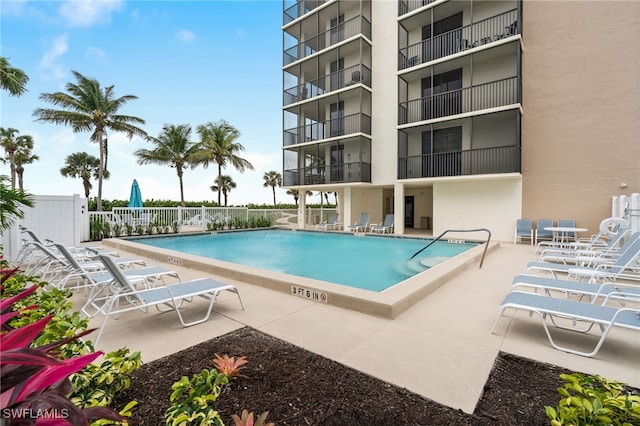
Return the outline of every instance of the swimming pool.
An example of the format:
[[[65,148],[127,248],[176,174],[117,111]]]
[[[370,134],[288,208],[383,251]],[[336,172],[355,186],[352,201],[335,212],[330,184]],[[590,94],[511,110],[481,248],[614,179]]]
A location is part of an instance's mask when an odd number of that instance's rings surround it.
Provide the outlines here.
[[[131,239],[137,243],[257,268],[378,292],[386,289],[477,245],[476,243],[450,243],[438,241],[411,261],[411,256],[432,240],[417,238],[382,237],[372,235],[360,236],[345,234],[282,230],[261,230],[243,232],[231,232],[185,236]]]

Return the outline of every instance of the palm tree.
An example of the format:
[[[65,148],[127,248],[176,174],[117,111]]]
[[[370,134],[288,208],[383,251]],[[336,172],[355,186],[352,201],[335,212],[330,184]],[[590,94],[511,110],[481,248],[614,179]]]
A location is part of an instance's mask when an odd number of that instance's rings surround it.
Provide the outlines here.
[[[15,155],[14,161],[15,163],[15,168],[18,180],[18,185],[19,191],[23,192],[24,190],[23,178],[24,170],[24,165],[33,163],[35,161],[39,160],[39,156],[31,153],[34,145],[32,136],[27,135],[19,136],[19,148]]]
[[[134,153],[138,158],[138,164],[150,164],[169,165],[175,169],[179,180],[181,205],[184,206],[183,172],[186,166],[194,167],[196,163],[194,159],[198,148],[195,142],[190,141],[191,126],[185,124],[181,125],[171,125],[165,124],[158,138],[149,137],[148,140],[152,142],[155,146],[152,150],[140,149]]]
[[[83,183],[85,197],[89,199],[90,190],[92,189],[91,178],[98,179],[98,176],[100,165],[99,159],[85,152],[79,152],[68,155],[65,160],[65,167],[61,168],[60,172],[64,177],[81,178]],[[103,176],[105,179],[109,177],[109,172],[106,170]]]
[[[227,207],[227,201],[228,193],[232,190],[230,189],[236,188],[237,185],[230,176],[226,175],[221,175],[223,176],[218,176],[215,180],[216,185],[211,186],[210,189],[215,192],[221,191],[224,197],[224,206]]]
[[[17,218],[23,218],[24,214],[23,207],[32,207],[34,204],[29,194],[10,188],[7,183],[10,179],[6,176],[0,176],[0,233],[11,227]]]
[[[11,96],[20,96],[26,92],[26,86],[29,79],[27,75],[21,70],[11,66],[7,58],[0,56],[0,88],[8,91]]]
[[[294,197],[296,208],[298,205],[299,198],[299,194],[300,194],[298,190],[290,189],[286,191],[287,196],[288,195],[290,195]],[[309,190],[305,191],[305,196],[311,196],[313,195],[312,191],[307,191]]]
[[[229,163],[236,169],[243,173],[247,169],[254,170],[253,165],[247,160],[237,155],[244,150],[244,146],[235,141],[240,137],[240,132],[234,127],[224,120],[221,120],[215,123],[210,122],[204,125],[198,126],[197,131],[200,136],[201,140],[198,146],[198,151],[194,157],[195,161],[206,168],[212,162],[218,164],[218,178],[222,177],[222,169]],[[218,186],[218,205],[221,205],[221,188]]]
[[[90,141],[99,144],[100,164],[98,176],[97,210],[102,211],[102,185],[107,165],[108,146],[107,141],[107,130],[118,132],[124,132],[130,139],[135,135],[146,138],[146,132],[135,125],[145,124],[144,120],[138,117],[118,114],[118,111],[129,101],[138,98],[132,94],[116,98],[113,85],[102,88],[97,80],[88,78],[77,72],[72,71],[78,83],[67,83],[65,87],[67,92],[43,93],[38,98],[63,108],[57,109],[37,108],[33,114],[38,120],[58,124],[69,125],[75,133],[91,131]]]
[[[0,145],[4,148],[6,156],[2,160],[3,163],[10,163],[11,185],[12,189],[15,189],[16,176],[15,157],[15,153],[18,148],[18,143],[16,134],[19,132],[17,129],[11,128],[6,128],[0,127]]]
[[[264,172],[266,173],[263,176],[264,182],[263,187],[271,187],[273,192],[273,201],[274,207],[277,207],[275,189],[276,186],[280,187],[282,184],[282,176],[279,172],[275,171]]]

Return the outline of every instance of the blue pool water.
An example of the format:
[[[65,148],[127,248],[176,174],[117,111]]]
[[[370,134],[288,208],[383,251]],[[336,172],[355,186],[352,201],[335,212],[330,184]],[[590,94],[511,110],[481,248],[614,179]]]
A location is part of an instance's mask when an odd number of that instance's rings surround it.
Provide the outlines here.
[[[424,270],[473,247],[475,243],[455,244],[439,241],[409,262],[412,255],[431,241],[427,239],[396,238],[313,232],[278,230],[254,231],[153,238],[134,239],[138,243],[258,268],[290,274],[373,291],[381,291]]]

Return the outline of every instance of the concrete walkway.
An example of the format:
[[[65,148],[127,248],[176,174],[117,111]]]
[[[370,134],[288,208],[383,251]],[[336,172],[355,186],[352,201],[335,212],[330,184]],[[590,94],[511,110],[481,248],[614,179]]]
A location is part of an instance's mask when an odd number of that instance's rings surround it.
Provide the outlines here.
[[[495,335],[490,333],[502,300],[510,290],[512,278],[525,270],[525,265],[536,257],[531,246],[502,243],[501,247],[488,256],[482,269],[470,268],[393,320],[381,318],[318,303],[252,285],[220,278],[238,286],[247,309],[242,311],[234,294],[222,294],[209,321],[193,327],[183,328],[174,313],[159,314],[154,310],[124,314],[118,319],[110,318],[97,349],[108,351],[125,346],[142,352],[143,361],[148,362],[239,328],[249,326],[451,407],[472,413],[480,397],[497,355],[501,351],[591,374],[596,374],[640,387],[640,333],[618,329],[613,330],[595,358],[587,358],[555,350],[548,343],[539,319],[520,312],[508,311],[498,324]],[[593,345],[593,338],[572,333],[562,333],[562,342],[579,345],[586,343]],[[183,280],[202,277],[203,273],[168,264],[161,266],[178,271]],[[201,315],[203,310],[188,305],[182,312]],[[80,305],[86,296],[80,292],[75,298]],[[98,326],[100,322],[93,319],[90,326]],[[149,260],[150,265],[160,264]]]

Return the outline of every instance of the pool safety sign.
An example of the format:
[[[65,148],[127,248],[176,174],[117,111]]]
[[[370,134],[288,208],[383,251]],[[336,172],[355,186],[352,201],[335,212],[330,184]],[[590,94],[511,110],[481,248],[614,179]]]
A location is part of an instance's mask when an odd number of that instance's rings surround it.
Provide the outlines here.
[[[300,286],[292,285],[291,288],[291,294],[300,297],[304,298],[323,303],[328,303],[328,294],[312,289],[308,289]]]

